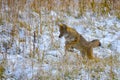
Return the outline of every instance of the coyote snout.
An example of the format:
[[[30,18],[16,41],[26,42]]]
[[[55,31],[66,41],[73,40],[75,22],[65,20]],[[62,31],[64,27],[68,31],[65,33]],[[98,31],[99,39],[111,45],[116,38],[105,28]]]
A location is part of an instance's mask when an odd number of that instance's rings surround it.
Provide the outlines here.
[[[59,35],[59,39],[60,38],[64,35]]]
[[[89,59],[93,59],[94,58],[93,53],[93,48],[100,46],[101,46],[101,44],[99,40],[97,39],[91,41],[87,41],[82,35],[78,33],[75,29],[71,28],[64,24],[59,24],[59,29],[60,33],[59,38],[63,37],[64,36],[66,41],[65,42],[65,50],[67,50],[67,51],[72,48],[74,48],[80,51],[81,52],[83,57],[86,55]]]

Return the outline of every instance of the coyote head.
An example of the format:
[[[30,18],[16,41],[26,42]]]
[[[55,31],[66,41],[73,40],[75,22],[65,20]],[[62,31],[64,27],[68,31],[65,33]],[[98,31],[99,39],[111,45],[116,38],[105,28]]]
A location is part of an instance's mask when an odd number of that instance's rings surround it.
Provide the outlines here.
[[[67,25],[63,24],[58,24],[60,33],[59,36],[59,38],[63,37],[67,32]]]

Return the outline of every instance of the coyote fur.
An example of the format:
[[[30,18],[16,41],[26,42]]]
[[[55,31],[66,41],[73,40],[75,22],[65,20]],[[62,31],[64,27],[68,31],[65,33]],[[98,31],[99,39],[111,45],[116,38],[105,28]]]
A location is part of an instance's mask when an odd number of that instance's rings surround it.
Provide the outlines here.
[[[59,32],[60,30],[59,38],[63,37],[64,36],[66,41],[65,42],[65,51],[69,51],[69,50],[74,48],[78,50],[82,53],[82,57],[83,57],[87,56],[89,59],[93,59],[94,58],[93,53],[93,48],[100,46],[101,46],[101,44],[99,40],[97,39],[90,41],[88,41],[80,34],[74,29],[70,27],[65,24],[61,24],[57,25],[59,26]]]

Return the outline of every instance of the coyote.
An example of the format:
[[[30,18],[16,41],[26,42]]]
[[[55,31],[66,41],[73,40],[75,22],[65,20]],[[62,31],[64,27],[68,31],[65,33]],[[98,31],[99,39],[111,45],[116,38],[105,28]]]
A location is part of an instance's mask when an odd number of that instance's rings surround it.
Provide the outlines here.
[[[100,46],[101,46],[101,44],[99,40],[97,39],[91,41],[87,41],[82,35],[78,33],[75,29],[71,28],[64,24],[59,24],[59,26],[58,24],[60,33],[59,38],[60,38],[64,36],[66,41],[65,42],[65,51],[69,51],[69,50],[74,48],[78,50],[82,53],[82,54],[83,59],[86,55],[89,59],[93,59],[94,58],[93,53],[93,48]]]

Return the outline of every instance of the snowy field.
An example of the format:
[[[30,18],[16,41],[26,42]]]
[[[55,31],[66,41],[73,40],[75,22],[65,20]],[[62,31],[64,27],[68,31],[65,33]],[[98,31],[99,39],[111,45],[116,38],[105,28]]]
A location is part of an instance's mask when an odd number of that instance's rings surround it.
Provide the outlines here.
[[[47,12],[43,10],[42,14],[46,14],[41,16],[37,13],[33,11],[32,11],[28,8],[26,8],[23,12],[19,11],[19,15],[18,19],[14,25],[13,22],[5,20],[5,16],[3,19],[0,23],[0,67],[4,65],[4,73],[0,72],[0,77],[4,80],[119,80],[120,78],[120,20],[114,16],[109,15],[106,17],[93,15],[91,12],[86,12],[82,17],[76,18],[65,13],[53,11]],[[90,41],[94,39],[99,39],[102,45],[100,47],[94,48],[94,55],[99,58],[100,58],[100,61],[98,62],[91,61],[87,60],[83,60],[79,51],[77,49],[73,52],[67,52],[67,56],[64,57],[65,52],[64,51],[64,45],[65,40],[63,36],[63,38],[58,38],[59,34],[59,31],[57,23],[58,22],[64,23],[71,27],[75,29],[81,34],[83,35],[86,40]],[[1,12],[3,17],[4,15],[3,13]],[[1,71],[3,69],[1,68],[0,68]]]

